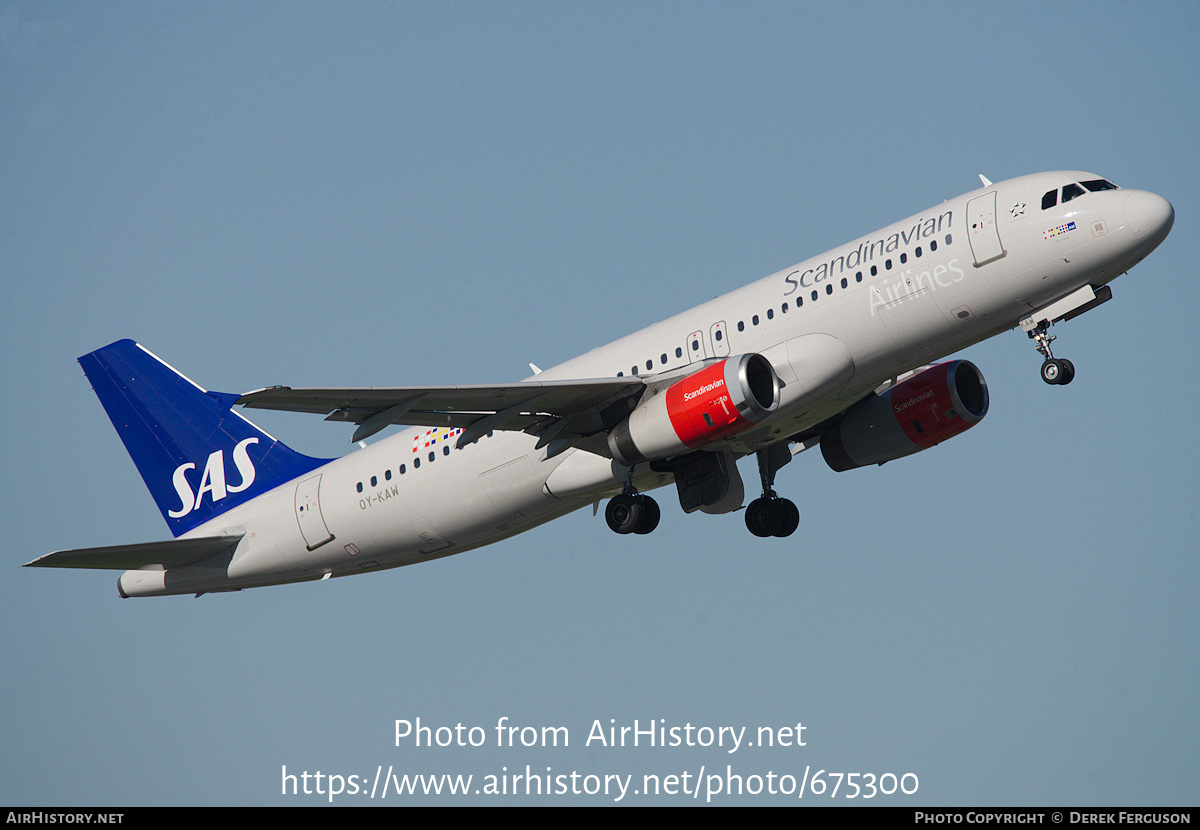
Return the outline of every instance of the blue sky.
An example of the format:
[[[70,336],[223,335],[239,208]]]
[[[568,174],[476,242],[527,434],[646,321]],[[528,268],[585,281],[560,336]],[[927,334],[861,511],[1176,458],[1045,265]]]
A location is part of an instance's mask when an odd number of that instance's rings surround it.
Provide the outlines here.
[[[281,796],[281,772],[494,774],[506,771],[635,775],[723,769],[745,776],[823,770],[917,775],[919,793],[872,800],[885,805],[1194,805],[1200,644],[1194,312],[1189,301],[1199,111],[1194,50],[1200,19],[1195,4],[755,3],[308,3],[0,3],[0,20],[0,249],[3,253],[4,515],[11,530],[0,597],[3,661],[0,803],[52,805],[301,805],[324,799]],[[239,392],[268,385],[384,385],[513,381],[686,308],[978,186],[978,172],[994,180],[1049,169],[1081,169],[1168,197],[1177,209],[1175,231],[1154,255],[1114,284],[1114,301],[1056,330],[1055,350],[1078,368],[1071,387],[1046,387],[1031,343],[1013,331],[964,352],[988,378],[992,410],[980,427],[931,451],[879,468],[836,474],[810,453],[781,471],[776,487],[801,506],[801,528],[790,540],[754,541],[738,516],[684,516],[665,493],[662,525],[649,537],[619,538],[587,510],[481,551],[367,577],[204,597],[120,601],[112,573],[18,569],[48,550],[161,539],[169,535],[74,358],[121,337],[134,337],[207,388]],[[805,729],[806,747],[741,749],[584,746],[592,722]],[[395,746],[395,719],[433,724],[567,726],[568,748]],[[253,419],[303,453],[326,457],[347,451],[350,427],[269,412]],[[599,796],[464,798],[463,803],[604,804]],[[787,804],[794,798],[745,794],[715,803]],[[682,797],[637,797],[627,802],[677,804]]]

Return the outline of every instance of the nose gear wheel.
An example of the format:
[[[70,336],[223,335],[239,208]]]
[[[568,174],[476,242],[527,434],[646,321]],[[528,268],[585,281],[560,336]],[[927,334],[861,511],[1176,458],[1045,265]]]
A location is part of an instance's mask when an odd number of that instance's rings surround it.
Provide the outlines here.
[[[1049,333],[1049,327],[1047,323],[1042,323],[1028,331],[1028,336],[1035,341],[1037,350],[1044,358],[1040,373],[1044,382],[1053,385],[1065,385],[1071,382],[1075,375],[1075,369],[1071,361],[1054,357],[1050,348],[1050,343],[1057,338]]]

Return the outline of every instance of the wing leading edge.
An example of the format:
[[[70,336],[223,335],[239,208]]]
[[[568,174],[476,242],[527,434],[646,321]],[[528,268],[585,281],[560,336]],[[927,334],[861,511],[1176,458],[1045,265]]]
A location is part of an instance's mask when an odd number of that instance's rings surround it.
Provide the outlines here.
[[[251,408],[324,414],[327,420],[356,423],[358,427],[351,440],[357,443],[389,425],[446,426],[464,429],[457,442],[460,448],[492,430],[517,430],[541,436],[539,447],[558,439],[557,451],[578,445],[582,439],[611,428],[633,409],[647,387],[640,378],[602,378],[582,380],[530,381],[509,384],[371,388],[309,388],[271,387],[244,394],[236,403]]]

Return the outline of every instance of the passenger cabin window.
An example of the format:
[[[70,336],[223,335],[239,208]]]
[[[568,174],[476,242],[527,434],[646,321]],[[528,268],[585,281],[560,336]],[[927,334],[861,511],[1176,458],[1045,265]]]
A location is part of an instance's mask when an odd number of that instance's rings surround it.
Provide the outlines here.
[[[1058,193],[1057,188],[1044,194],[1042,201],[1042,209],[1045,210],[1056,206]]]
[[[1072,183],[1063,187],[1062,192],[1062,202],[1065,203],[1085,194],[1085,191],[1077,184]]]

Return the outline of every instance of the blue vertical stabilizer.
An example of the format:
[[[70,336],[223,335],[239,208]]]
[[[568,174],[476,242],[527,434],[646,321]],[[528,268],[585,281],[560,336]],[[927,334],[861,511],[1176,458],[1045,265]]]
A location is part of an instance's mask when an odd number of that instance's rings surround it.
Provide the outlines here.
[[[208,392],[132,340],[120,340],[78,359],[170,528],[176,537],[236,506],[328,462],[297,453],[230,409],[238,395]]]

